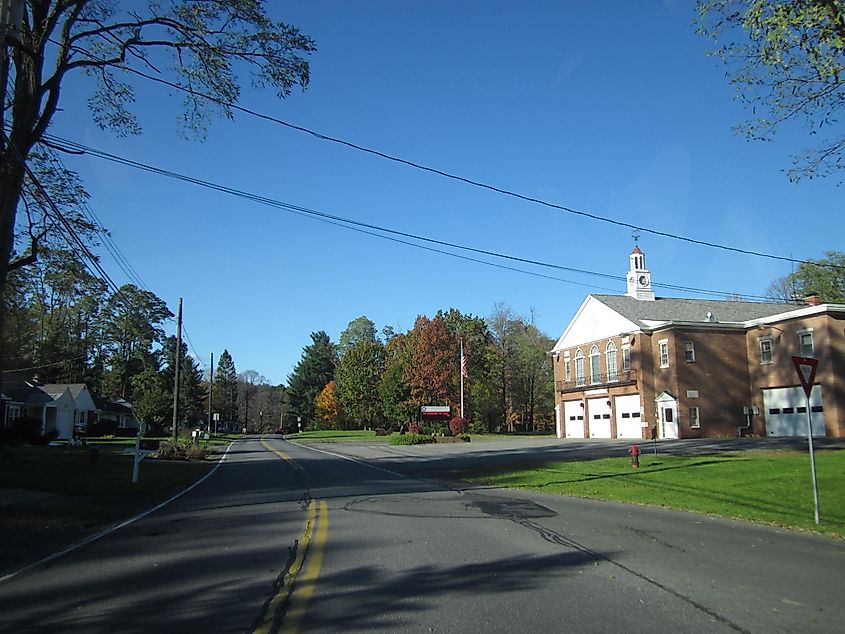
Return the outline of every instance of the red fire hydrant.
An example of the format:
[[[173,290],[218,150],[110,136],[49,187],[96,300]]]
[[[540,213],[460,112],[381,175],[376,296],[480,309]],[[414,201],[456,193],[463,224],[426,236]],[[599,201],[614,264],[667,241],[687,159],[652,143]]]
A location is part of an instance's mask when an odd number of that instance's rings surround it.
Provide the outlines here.
[[[639,457],[640,451],[636,444],[633,444],[629,450],[629,454],[631,455],[631,462],[632,468],[639,468]]]

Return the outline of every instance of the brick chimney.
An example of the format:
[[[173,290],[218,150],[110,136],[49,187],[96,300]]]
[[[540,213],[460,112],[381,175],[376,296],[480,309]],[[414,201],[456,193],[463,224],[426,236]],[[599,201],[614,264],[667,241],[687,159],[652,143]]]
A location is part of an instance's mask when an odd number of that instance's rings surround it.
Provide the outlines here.
[[[822,304],[822,300],[820,296],[816,293],[812,293],[804,298],[804,304],[808,306],[817,306]]]

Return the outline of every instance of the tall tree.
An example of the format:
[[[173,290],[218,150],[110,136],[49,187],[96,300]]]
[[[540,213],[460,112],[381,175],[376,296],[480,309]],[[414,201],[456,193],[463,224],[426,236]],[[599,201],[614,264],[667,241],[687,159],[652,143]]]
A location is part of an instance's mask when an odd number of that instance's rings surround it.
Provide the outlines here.
[[[103,309],[103,336],[106,355],[107,372],[104,382],[105,395],[111,398],[122,398],[132,401],[131,377],[152,364],[151,357],[154,352],[153,346],[161,344],[164,338],[163,321],[174,316],[164,302],[152,293],[138,288],[133,285],[124,285],[108,299]]]
[[[412,335],[411,357],[403,376],[409,387],[412,401],[417,405],[438,404],[436,405],[454,404],[458,399],[454,384],[454,375],[458,358],[458,341],[448,328],[442,315],[436,315],[432,320],[423,315],[416,319]]]
[[[512,309],[504,303],[496,303],[487,321],[492,337],[494,348],[492,359],[493,371],[496,377],[496,388],[498,396],[497,426],[505,426],[508,421],[508,411],[510,399],[509,394],[508,360],[512,345],[512,337],[511,328],[514,315]]]
[[[338,363],[336,375],[337,386],[336,390],[338,399],[349,422],[355,427],[372,427],[380,423],[384,417],[379,390],[385,363],[385,354],[384,347],[380,342],[363,340],[350,347]]]
[[[845,303],[845,252],[828,251],[823,258],[800,263],[797,269],[786,277],[775,280],[771,285],[768,292],[769,296],[776,300],[789,302],[803,299],[808,296],[815,294],[825,303]]]
[[[771,139],[780,127],[793,127],[795,122],[804,123],[812,135],[820,133],[818,144],[793,159],[793,167],[789,172],[790,180],[825,175],[845,167],[841,160],[845,151],[845,131],[839,120],[845,105],[845,3],[841,0],[697,0],[699,32],[716,42],[716,52],[728,66],[728,75],[740,99],[753,108],[755,118],[737,127],[737,131],[751,139]]]
[[[323,331],[311,332],[312,343],[303,348],[302,356],[289,377],[287,395],[292,411],[292,415],[301,417],[306,424],[314,420],[315,399],[318,393],[334,378],[337,355],[336,349],[328,334]]]
[[[21,24],[10,25],[11,57],[4,57],[0,73],[0,102],[3,106],[4,123],[10,131],[0,137],[0,297],[4,290],[13,255],[15,220],[25,175],[24,164],[43,137],[60,106],[61,89],[67,76],[84,72],[96,82],[89,104],[95,123],[123,135],[140,133],[140,125],[128,109],[135,100],[135,89],[126,79],[127,69],[138,68],[144,71],[170,65],[173,69],[172,83],[184,91],[185,112],[182,120],[186,132],[202,137],[213,113],[232,117],[231,104],[239,100],[238,70],[248,70],[255,86],[270,86],[279,97],[287,97],[295,86],[307,86],[310,70],[305,56],[315,49],[313,41],[291,26],[270,21],[261,0],[189,0],[126,2],[100,0],[28,0]],[[10,79],[14,87],[14,100],[7,99],[6,86]]]
[[[376,333],[375,324],[365,316],[361,316],[348,323],[347,327],[340,335],[337,347],[338,358],[341,360],[348,350],[359,343],[376,341]]]
[[[554,406],[554,391],[551,361],[548,352],[555,342],[538,330],[532,319],[528,322],[520,318],[511,322],[512,344],[508,360],[508,371],[512,400],[510,405],[513,418],[521,424],[526,431],[532,431],[543,428],[548,421]]]
[[[258,430],[263,427],[263,410],[253,407],[251,412],[250,410],[253,398],[258,391],[259,385],[267,385],[267,379],[254,370],[250,369],[238,374],[240,415],[240,419],[243,427],[251,431]]]
[[[410,334],[392,334],[385,346],[385,369],[383,373],[379,390],[384,415],[389,422],[403,424],[413,422],[415,418],[416,408],[411,399],[410,389],[404,378],[405,371],[411,362],[412,341]]]
[[[238,383],[236,368],[232,356],[225,348],[218,360],[214,381],[215,385],[212,395],[214,412],[218,413],[223,421],[228,424],[236,423],[237,417]]]

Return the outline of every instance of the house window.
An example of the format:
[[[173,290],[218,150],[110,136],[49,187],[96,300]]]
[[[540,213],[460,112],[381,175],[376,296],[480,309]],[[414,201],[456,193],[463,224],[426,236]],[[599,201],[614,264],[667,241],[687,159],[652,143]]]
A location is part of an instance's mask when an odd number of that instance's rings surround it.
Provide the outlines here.
[[[12,422],[21,417],[21,410],[20,406],[14,405],[9,405],[8,408],[7,419],[10,424]]]
[[[575,355],[575,365],[576,385],[584,385],[585,381],[584,364],[584,356],[582,351],[578,349]]]
[[[629,347],[623,347],[622,353],[623,359],[623,371],[627,372],[631,370],[631,352]]]
[[[617,381],[617,371],[616,346],[611,340],[606,347],[606,357],[607,379],[609,381]]]
[[[760,359],[760,364],[771,364],[773,359],[772,348],[772,343],[770,337],[767,337],[759,339]]]
[[[700,428],[700,424],[699,407],[689,407],[689,413],[690,427],[695,429]]]
[[[600,369],[600,359],[598,345],[593,345],[590,351],[591,382],[594,384],[601,382]]]
[[[564,358],[564,362],[565,380],[567,383],[571,381],[571,374],[570,363],[568,358]]]
[[[688,340],[685,344],[685,360],[687,363],[691,363],[695,362],[695,355],[694,342]]]
[[[669,345],[668,340],[660,340],[659,343],[660,365],[661,368],[665,368],[669,367]]]
[[[798,333],[799,341],[799,356],[812,357],[814,354],[813,335],[812,331],[804,331]]]

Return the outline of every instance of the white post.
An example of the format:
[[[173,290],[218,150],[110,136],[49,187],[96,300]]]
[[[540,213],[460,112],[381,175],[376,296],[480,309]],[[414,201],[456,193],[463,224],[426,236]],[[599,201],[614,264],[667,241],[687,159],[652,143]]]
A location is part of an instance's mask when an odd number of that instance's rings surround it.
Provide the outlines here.
[[[811,465],[814,502],[814,514],[815,522],[818,526],[820,522],[819,501],[818,494],[814,456],[813,435],[811,414],[810,395],[806,394],[808,425],[808,438],[810,459]]]
[[[460,406],[460,415],[462,419],[464,415],[464,354],[463,350],[462,337],[460,340],[460,370],[459,368],[460,378],[461,397]]]
[[[141,435],[140,430],[136,435],[133,465],[132,480],[133,484],[137,483],[138,477],[140,458],[141,451],[140,450],[140,443]]]

